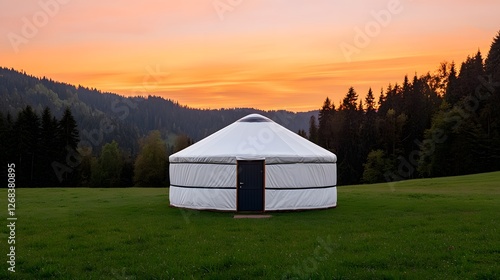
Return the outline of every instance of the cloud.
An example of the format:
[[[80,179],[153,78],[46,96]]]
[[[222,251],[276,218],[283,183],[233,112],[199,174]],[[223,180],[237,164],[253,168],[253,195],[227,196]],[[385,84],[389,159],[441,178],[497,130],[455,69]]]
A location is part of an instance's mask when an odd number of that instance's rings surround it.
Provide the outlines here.
[[[71,0],[26,44],[21,46],[18,54],[14,53],[6,35],[21,30],[23,17],[31,18],[40,8],[37,1],[20,2],[0,0],[2,18],[0,48],[3,66],[23,69],[32,74],[124,94],[155,93],[191,106],[216,107],[237,107],[250,105],[266,109],[293,108],[299,110],[317,108],[328,95],[337,103],[352,85],[362,97],[371,85],[375,92],[391,83],[401,81],[405,75],[422,74],[433,70],[444,60],[460,62],[479,48],[486,54],[492,38],[498,30],[498,17],[496,13],[500,8],[499,1],[418,1],[400,0],[405,9],[395,17],[349,64],[339,49],[339,43],[353,41],[355,27],[364,28],[365,24],[373,19],[371,12],[387,7],[388,0],[367,1],[295,0],[269,0],[243,1],[225,14],[224,20],[220,20],[211,0],[164,1],[160,0],[140,1],[125,0],[121,1]],[[148,74],[147,68],[157,66],[169,74],[145,86],[143,81]]]

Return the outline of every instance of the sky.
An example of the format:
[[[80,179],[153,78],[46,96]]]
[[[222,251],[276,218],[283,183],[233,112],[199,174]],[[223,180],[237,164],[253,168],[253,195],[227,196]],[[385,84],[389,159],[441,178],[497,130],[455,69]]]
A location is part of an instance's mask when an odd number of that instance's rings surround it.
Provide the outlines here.
[[[20,1],[0,0],[0,66],[26,71],[28,74],[129,96],[158,95],[195,108],[219,108],[252,107],[265,110],[309,111],[319,109],[327,96],[337,105],[352,85],[362,99],[371,86],[376,96],[389,84],[401,83],[405,75],[422,75],[436,70],[442,61],[462,63],[468,55],[473,55],[480,49],[485,59],[493,38],[500,29],[500,0],[441,0],[352,0],[198,0],[166,1],[154,0],[136,1],[56,0]]]

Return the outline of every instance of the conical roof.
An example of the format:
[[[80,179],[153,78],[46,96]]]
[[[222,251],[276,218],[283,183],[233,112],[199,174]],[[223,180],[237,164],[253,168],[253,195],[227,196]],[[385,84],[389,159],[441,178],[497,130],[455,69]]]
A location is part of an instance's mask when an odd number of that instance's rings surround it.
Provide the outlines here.
[[[228,126],[212,134],[198,142],[170,156],[169,159],[171,163],[225,163],[232,164],[239,160],[266,159],[266,164],[281,163],[289,163],[322,162],[327,163],[336,162],[336,155],[276,123],[270,119],[258,114],[251,114],[240,119]]]

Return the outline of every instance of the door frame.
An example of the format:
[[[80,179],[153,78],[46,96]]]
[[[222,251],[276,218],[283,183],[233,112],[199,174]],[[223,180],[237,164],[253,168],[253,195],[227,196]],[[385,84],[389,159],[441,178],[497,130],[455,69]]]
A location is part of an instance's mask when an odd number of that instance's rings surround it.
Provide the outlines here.
[[[266,166],[265,161],[264,159],[261,159],[257,160],[237,160],[236,165],[236,211],[240,213],[239,206],[239,195],[240,190],[239,185],[239,163],[242,162],[261,162],[263,171],[262,174],[262,208],[261,210],[249,211],[250,212],[265,212],[265,199],[266,179],[265,181],[266,175]]]

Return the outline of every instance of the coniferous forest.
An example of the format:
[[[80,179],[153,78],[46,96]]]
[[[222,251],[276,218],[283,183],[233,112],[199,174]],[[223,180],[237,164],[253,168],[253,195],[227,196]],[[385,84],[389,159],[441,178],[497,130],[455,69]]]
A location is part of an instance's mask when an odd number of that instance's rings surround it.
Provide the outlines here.
[[[257,112],[266,115],[302,136],[335,153],[338,158],[338,186],[361,183],[390,182],[412,178],[449,176],[500,170],[500,90],[500,31],[494,38],[486,58],[480,51],[469,57],[459,66],[452,62],[443,62],[436,71],[421,75],[403,76],[401,83],[388,84],[386,88],[369,90],[363,99],[351,86],[342,100],[336,102],[327,98],[318,112],[293,113],[284,111],[263,112],[253,109],[236,109],[202,110],[189,108],[155,96],[126,98],[112,93],[103,93],[97,90],[55,82],[46,78],[36,78],[11,69],[0,68],[0,96],[3,100],[0,109],[0,161],[4,167],[8,163],[15,163],[17,185],[21,187],[93,187],[168,186],[168,155],[184,148],[247,114]]]
[[[364,99],[360,99],[354,88],[349,88],[344,98],[337,105],[327,97],[321,108],[318,119],[311,116],[308,139],[335,153],[338,158],[338,173],[339,185],[363,183],[390,182],[411,178],[424,177],[449,176],[500,170],[500,110],[496,107],[500,105],[500,31],[494,39],[489,52],[485,59],[480,51],[466,59],[459,67],[453,63],[444,62],[434,73],[411,77],[405,76],[402,82],[388,85],[386,89],[379,89],[378,98],[371,88]]]

